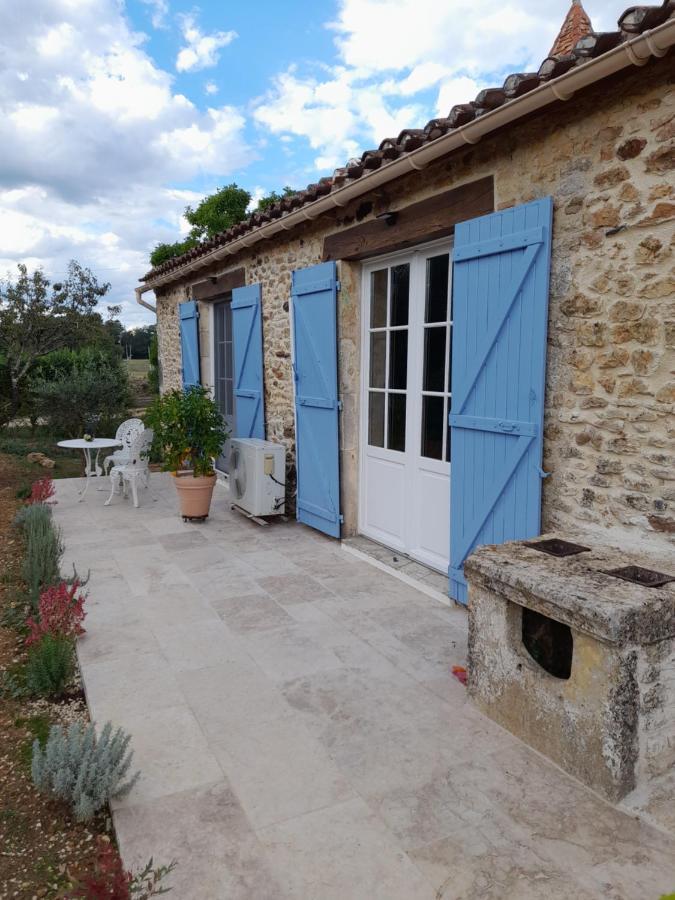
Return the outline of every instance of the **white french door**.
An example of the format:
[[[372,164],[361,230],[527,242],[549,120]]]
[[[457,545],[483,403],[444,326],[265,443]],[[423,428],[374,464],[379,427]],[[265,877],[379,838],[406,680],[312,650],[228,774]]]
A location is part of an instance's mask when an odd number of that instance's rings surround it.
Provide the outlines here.
[[[359,518],[361,533],[446,573],[449,554],[450,431],[448,426],[451,392],[451,243],[446,242],[367,262],[363,271],[363,338],[362,365],[361,468]]]

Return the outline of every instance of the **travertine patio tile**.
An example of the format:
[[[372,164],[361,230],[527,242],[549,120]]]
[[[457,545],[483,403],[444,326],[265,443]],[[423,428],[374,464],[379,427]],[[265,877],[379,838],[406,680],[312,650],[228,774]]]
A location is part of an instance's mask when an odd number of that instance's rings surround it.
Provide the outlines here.
[[[172,895],[181,900],[292,900],[283,891],[270,869],[265,851],[253,831],[235,795],[224,780],[211,785],[175,794],[142,804],[130,805],[115,812],[116,829],[123,857],[129,866],[140,868],[153,856],[156,864],[167,863],[173,858],[180,862],[165,884],[172,887]]]
[[[214,744],[214,752],[227,778],[239,798],[254,828],[266,826],[355,797],[355,793],[316,738],[294,717],[290,716],[269,722],[233,729],[220,744]]]
[[[268,594],[262,592],[222,598],[215,600],[211,600],[211,605],[218,613],[226,624],[233,632],[242,635],[252,631],[273,629],[286,626],[293,622],[292,617]]]
[[[256,582],[276,600],[283,605],[309,602],[334,596],[333,592],[317,580],[304,573],[284,574],[256,578]]]
[[[247,665],[237,662],[230,662],[222,665],[196,670],[188,670],[177,674],[176,678],[182,694],[211,743],[221,743],[233,730],[271,721],[292,715],[293,711],[282,694],[252,661]]]
[[[230,662],[249,661],[241,644],[223,622],[217,617],[191,621],[187,627],[184,623],[165,625],[152,624],[152,630],[163,655],[174,672],[178,672],[220,665]]]
[[[85,688],[88,702],[92,711],[92,717],[102,723],[109,719],[118,725],[130,717],[155,709],[172,706],[181,703],[183,699],[170,667],[159,651],[140,653],[132,649],[127,653],[111,659],[95,660],[83,663]]]
[[[317,641],[311,626],[293,622],[287,626],[266,631],[249,632],[242,638],[248,652],[270,679],[280,684],[295,678],[326,669],[342,668],[343,664],[331,649]]]
[[[407,856],[401,852],[384,826],[361,799],[355,799],[257,831],[258,836],[269,855],[280,882],[290,896],[304,900],[424,900],[434,900],[435,893],[431,885]]]
[[[123,726],[132,736],[133,764],[142,775],[131,793],[119,800],[113,801],[113,808],[139,804],[151,799],[169,795],[215,782],[222,778],[222,770],[200,726],[186,703],[173,706],[147,710],[134,716],[125,716]]]
[[[113,815],[126,865],[179,858],[180,865],[172,879],[180,900],[378,900],[494,900],[586,899],[651,900],[675,887],[675,837],[635,817],[655,798],[630,798],[619,808],[611,807],[480,714],[468,702],[465,688],[449,674],[451,665],[464,663],[466,648],[465,611],[440,605],[410,586],[342,551],[332,541],[292,522],[263,529],[230,511],[227,491],[218,486],[209,520],[199,525],[181,523],[170,478],[153,475],[154,501],[135,511],[129,503],[103,508],[104,494],[91,491],[80,505],[72,483],[57,484],[56,520],[63,523],[68,555],[83,573],[91,566],[88,630],[78,649],[92,714],[101,723],[108,719],[130,731],[143,779]],[[662,823],[673,794],[665,785],[658,809]]]

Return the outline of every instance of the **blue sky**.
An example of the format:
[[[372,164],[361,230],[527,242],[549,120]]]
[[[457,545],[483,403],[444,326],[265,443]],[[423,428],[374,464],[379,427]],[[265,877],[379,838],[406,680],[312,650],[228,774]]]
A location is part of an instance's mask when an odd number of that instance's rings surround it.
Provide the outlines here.
[[[148,253],[157,241],[177,240],[187,229],[182,210],[219,186],[235,181],[257,196],[287,184],[299,189],[405,127],[418,127],[435,115],[446,115],[453,104],[472,99],[480,88],[500,83],[507,73],[535,69],[545,56],[569,6],[568,0],[520,0],[498,5],[489,0],[336,0],[310,3],[305,0],[233,2],[165,0],[0,0],[0,270],[1,274],[23,261],[58,280],[73,256],[113,285],[106,302],[121,304],[127,325],[149,322],[152,317],[133,302],[133,287],[148,268]],[[598,30],[612,29],[625,4],[611,0],[588,0],[586,8]]]

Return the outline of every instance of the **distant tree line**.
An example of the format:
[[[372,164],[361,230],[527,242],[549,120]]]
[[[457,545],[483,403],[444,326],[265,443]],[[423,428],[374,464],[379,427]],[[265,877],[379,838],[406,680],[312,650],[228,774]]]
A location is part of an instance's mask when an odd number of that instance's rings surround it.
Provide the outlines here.
[[[214,193],[206,197],[194,208],[188,205],[183,213],[191,228],[185,240],[170,243],[158,243],[150,254],[150,263],[154,267],[172,258],[179,256],[206,240],[213,237],[245,219],[252,197],[250,192],[234,183],[219,189]],[[297,192],[287,185],[280,193],[273,191],[259,200],[254,211],[261,212],[280,200]]]

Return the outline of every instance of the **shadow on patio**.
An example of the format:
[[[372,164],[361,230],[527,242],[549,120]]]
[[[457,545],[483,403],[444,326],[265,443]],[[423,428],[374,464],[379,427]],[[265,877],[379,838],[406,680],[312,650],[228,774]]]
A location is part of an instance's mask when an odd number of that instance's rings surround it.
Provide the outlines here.
[[[653,898],[675,887],[675,838],[607,804],[475,711],[467,702],[464,688],[449,675],[451,666],[464,661],[467,617],[460,608],[446,607],[341,550],[338,544],[292,522],[261,528],[230,512],[226,488],[217,487],[210,517],[203,525],[182,523],[169,475],[152,476],[153,501],[144,494],[139,510],[119,498],[105,509],[105,494],[90,490],[84,503],[77,503],[78,480],[57,481],[56,519],[65,533],[67,565],[90,571],[87,630],[77,647],[92,716],[99,724],[109,719],[129,731],[142,778],[132,793],[113,810],[122,855],[128,866],[176,858],[180,863],[172,878],[176,899],[419,900],[438,898]]]

